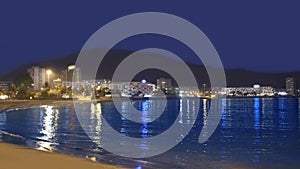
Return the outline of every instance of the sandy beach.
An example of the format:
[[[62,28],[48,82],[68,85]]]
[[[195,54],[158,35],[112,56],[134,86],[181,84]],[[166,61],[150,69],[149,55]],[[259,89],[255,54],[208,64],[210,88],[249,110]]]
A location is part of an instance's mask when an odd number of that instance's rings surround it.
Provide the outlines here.
[[[13,145],[0,142],[0,168],[3,169],[101,169],[121,169],[121,167],[114,166],[105,164],[92,162],[88,159],[84,159],[65,155],[46,152]]]

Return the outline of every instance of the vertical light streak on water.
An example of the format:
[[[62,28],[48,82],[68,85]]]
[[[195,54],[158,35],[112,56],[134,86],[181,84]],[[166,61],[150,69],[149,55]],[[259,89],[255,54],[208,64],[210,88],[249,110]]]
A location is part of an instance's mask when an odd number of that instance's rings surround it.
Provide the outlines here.
[[[207,99],[203,99],[202,102],[203,100],[203,110],[202,108],[203,112],[203,129],[201,130],[203,130],[207,127],[208,119],[207,104]],[[205,137],[209,134],[207,132],[203,132],[203,136]]]
[[[196,102],[194,99],[192,102],[192,111],[193,115],[192,113],[193,117],[197,118],[196,115],[197,114],[199,110],[196,110]]]
[[[207,117],[208,119],[207,115],[208,117],[207,106],[207,99],[203,99],[203,126],[207,126]]]
[[[6,125],[6,113],[0,113],[0,130],[4,130]]]
[[[6,128],[6,113],[0,113],[0,130],[5,130]],[[0,131],[0,139],[1,141],[2,134]]]
[[[120,129],[120,133],[125,134],[126,134],[127,130],[126,129],[126,122],[127,124],[126,119],[124,116],[121,116],[121,122],[122,124]],[[129,102],[122,102],[121,104],[122,110],[121,108],[122,113],[127,112],[129,112],[129,104],[132,104]]]
[[[233,99],[223,99],[222,102],[222,107],[224,107],[224,115],[222,112],[222,116],[221,119],[224,119],[222,121],[224,120],[224,123],[222,122],[223,126],[221,127],[226,128],[230,128],[234,125],[233,122],[234,122],[232,114],[233,114],[232,109],[235,105],[233,101],[231,100]]]
[[[38,141],[37,144],[41,147],[39,147],[36,149],[42,150],[53,151],[53,147],[52,144],[54,144],[58,141],[54,140],[56,139],[57,128],[58,126],[59,110],[57,109],[53,109],[53,106],[49,106],[45,107],[44,111],[41,112],[42,119],[42,123],[40,133],[44,135],[43,136],[38,138],[44,141]]]
[[[259,98],[255,98],[254,101],[254,127],[256,131],[257,129],[257,132],[260,128],[260,100]]]
[[[221,120],[221,126],[224,130],[227,126],[227,118],[226,120],[227,116],[226,107],[227,102],[226,99],[222,99],[221,102],[221,109],[222,113]],[[229,135],[225,132],[227,131],[221,130],[221,132],[222,136],[225,136],[223,137],[221,137],[220,140],[222,144],[226,144],[227,140],[227,139],[224,138]],[[225,146],[222,146],[221,149],[221,158],[224,160],[226,160],[228,151],[227,153]]]
[[[254,128],[256,132],[255,137],[253,139],[253,145],[255,146],[254,151],[254,153],[252,159],[253,162],[256,163],[260,162],[260,161],[262,150],[260,146],[261,139],[260,128],[261,128],[260,121],[260,98],[254,98]]]
[[[179,116],[180,118],[179,123],[182,124],[183,124],[183,114],[181,113],[183,109],[182,105],[183,103],[182,104],[182,99],[180,99],[179,104],[179,113],[180,111]]]
[[[96,108],[96,114],[97,124],[96,131],[99,135],[101,133],[102,129],[102,108],[101,103],[97,103]]]
[[[274,118],[272,118],[273,112],[274,114],[273,110],[274,104],[274,99],[272,98],[261,98],[261,119],[260,117],[261,123],[261,129],[267,129],[274,125]]]
[[[189,112],[187,107],[189,107],[187,100],[188,99],[180,99],[180,103],[179,112],[178,116],[180,117],[179,123],[181,124],[185,124],[188,123],[189,119],[188,116],[189,118],[189,113],[191,112]],[[180,127],[180,133],[183,133],[182,132],[182,127],[181,129]],[[181,134],[181,137],[183,137],[183,135]]]
[[[279,118],[278,123],[279,121],[279,130],[286,130],[288,126],[287,125],[287,113],[286,106],[287,102],[286,104],[286,99],[284,98],[279,98],[279,113],[278,111],[279,115],[278,113]]]
[[[261,98],[260,102],[261,100],[261,115],[263,116],[264,115],[268,105],[266,104],[268,104],[266,98]]]
[[[143,101],[142,104],[141,113],[142,111],[142,122],[143,122],[141,131],[142,133],[141,137],[143,138],[147,138],[148,134],[147,124],[148,116],[149,105],[149,101]]]
[[[91,128],[93,132],[92,137],[93,137],[93,141],[99,145],[101,145],[101,140],[102,122],[102,108],[100,103],[94,104],[92,102],[91,106],[90,121],[90,125],[89,127]]]
[[[190,100],[188,99],[189,100],[185,100],[187,101],[186,104],[187,105],[186,112],[184,115],[186,115],[186,123],[189,124],[191,123],[191,113],[190,115],[191,111],[190,104]],[[181,111],[180,113],[182,113]]]
[[[222,112],[221,123],[222,128],[226,128],[226,99],[222,99],[221,104],[222,108]]]
[[[147,137],[149,137],[148,134],[148,128],[147,121],[149,117],[148,116],[150,105],[151,104],[149,100],[145,101],[142,101],[141,104],[141,110],[142,126],[140,130],[141,134],[141,138],[144,138],[141,141],[140,145],[139,145],[141,149],[146,150],[150,148],[147,142]],[[144,155],[146,154],[141,154]]]

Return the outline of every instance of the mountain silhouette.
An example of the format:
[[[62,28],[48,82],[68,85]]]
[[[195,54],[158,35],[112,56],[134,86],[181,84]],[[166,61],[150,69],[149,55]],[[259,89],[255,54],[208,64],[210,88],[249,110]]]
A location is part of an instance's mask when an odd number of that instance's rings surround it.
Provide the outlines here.
[[[259,84],[262,86],[271,86],[277,88],[285,88],[285,77],[295,77],[297,86],[299,89],[300,72],[278,73],[267,73],[257,72],[240,69],[225,69],[226,78],[227,82],[227,86],[237,87],[240,86],[252,86],[255,84]],[[64,57],[39,62],[35,62],[30,64],[26,64],[22,65],[15,69],[7,73],[0,76],[0,80],[5,81],[15,81],[19,77],[24,75],[30,67],[34,66],[38,66],[46,68],[51,68],[55,72],[59,74],[62,70],[67,69],[67,66],[75,63],[79,53],[70,54]],[[129,55],[133,53],[133,51],[123,50],[110,50],[102,61],[98,70],[97,75],[97,79],[111,79],[114,72],[118,65]],[[148,69],[139,73],[134,77],[133,81],[140,81],[141,79],[145,79],[150,82],[156,83],[156,79],[160,77],[171,78],[173,83],[177,82],[166,72],[160,70],[154,69]],[[205,84],[209,87],[209,80],[206,69],[203,65],[199,65],[190,63],[186,63],[194,74],[197,80],[199,87]],[[173,59],[165,57],[169,62],[178,62],[178,60]]]

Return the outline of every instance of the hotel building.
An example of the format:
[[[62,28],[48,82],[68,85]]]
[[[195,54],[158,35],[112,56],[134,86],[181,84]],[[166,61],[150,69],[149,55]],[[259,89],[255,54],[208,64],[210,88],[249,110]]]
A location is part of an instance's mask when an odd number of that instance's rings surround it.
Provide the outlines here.
[[[33,80],[34,83],[33,88],[35,90],[40,90],[44,87],[46,80],[46,73],[45,68],[41,68],[38,66],[35,66],[31,67],[28,71],[28,72],[30,76]]]
[[[292,77],[287,77],[285,80],[285,82],[286,92],[290,94],[290,95],[294,95],[295,93],[295,79]]]

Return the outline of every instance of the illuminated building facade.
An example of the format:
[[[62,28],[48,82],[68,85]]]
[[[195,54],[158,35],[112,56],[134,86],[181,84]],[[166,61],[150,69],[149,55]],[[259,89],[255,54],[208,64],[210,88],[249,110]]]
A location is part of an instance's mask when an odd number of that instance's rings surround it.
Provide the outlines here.
[[[172,79],[161,78],[157,79],[157,89],[167,89],[165,90],[169,89],[172,89],[172,85],[171,80]]]
[[[8,91],[9,89],[9,84],[11,84],[11,82],[5,81],[0,81],[0,90],[3,91]]]
[[[62,71],[61,76],[62,81],[70,82],[74,80],[74,82],[77,82],[81,80],[81,73],[80,69],[75,67],[75,65],[69,65],[67,69]]]
[[[33,88],[35,90],[40,90],[44,87],[46,80],[46,72],[45,68],[41,68],[38,66],[35,66],[31,67],[28,71],[30,75],[30,76],[33,80],[34,83]]]
[[[255,85],[252,87],[233,87],[225,88],[222,90],[222,94],[226,94],[228,96],[274,96],[275,92],[275,90],[274,88],[270,86],[265,86]]]
[[[135,96],[144,97],[151,97],[153,92],[153,89],[156,87],[154,86],[156,85],[145,82],[120,82],[116,83],[110,83],[109,86],[113,94],[118,94],[119,96],[126,97],[131,97]]]
[[[295,79],[292,77],[287,77],[285,80],[285,82],[286,92],[290,94],[290,95],[294,95],[295,93]]]

